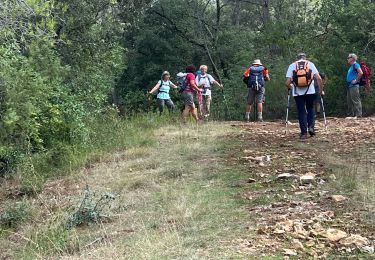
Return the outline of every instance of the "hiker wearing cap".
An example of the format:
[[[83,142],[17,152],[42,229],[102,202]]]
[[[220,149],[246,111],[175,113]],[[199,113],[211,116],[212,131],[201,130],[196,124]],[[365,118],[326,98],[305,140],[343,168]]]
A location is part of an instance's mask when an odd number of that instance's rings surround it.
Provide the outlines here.
[[[164,71],[162,74],[161,78],[148,94],[153,94],[157,91],[157,102],[160,114],[161,115],[164,109],[165,104],[166,105],[170,113],[173,111],[175,107],[173,102],[170,97],[169,92],[171,87],[172,88],[177,89],[177,86],[170,81],[170,74],[168,71]]]
[[[327,82],[328,79],[324,72],[319,72],[319,74],[322,80],[322,91],[320,95],[320,93],[318,83],[318,81],[314,81],[315,92],[316,92],[314,103],[315,114],[315,118],[316,118],[320,115],[322,104],[322,98],[325,94],[325,92],[324,92]]]
[[[357,63],[357,57],[358,56],[353,53],[352,53],[348,55],[347,60],[348,64],[350,65],[347,74],[346,78],[347,84],[347,96],[348,110],[349,116],[354,116],[354,118],[361,117],[362,115],[362,105],[360,97],[359,87],[359,83],[363,74],[360,64]]]
[[[322,80],[317,69],[314,64],[306,59],[306,53],[300,53],[296,56],[298,60],[291,64],[290,64],[286,74],[287,79],[285,83],[288,89],[291,90],[297,106],[299,123],[301,133],[300,134],[300,139],[302,140],[307,139],[307,132],[311,136],[315,136],[314,107],[314,101],[316,97],[316,91],[314,87],[314,81],[317,81],[319,94],[322,94]]]
[[[211,93],[211,87],[214,83],[215,84],[221,88],[223,88],[223,86],[218,82],[209,74],[207,73],[208,67],[207,65],[201,65],[200,68],[200,72],[196,77],[195,81],[197,86],[201,89],[202,101],[200,104],[200,112],[202,117],[208,117],[210,113],[210,105],[212,100]]]
[[[256,59],[248,69],[243,74],[244,78],[244,82],[247,84],[248,90],[246,109],[245,117],[248,122],[250,119],[250,115],[252,107],[255,101],[257,105],[257,110],[258,112],[257,117],[258,121],[263,121],[263,116],[262,116],[265,91],[265,82],[270,80],[268,69],[264,66],[262,64],[260,60]]]
[[[185,80],[183,80],[187,83],[183,85],[182,96],[184,103],[185,107],[182,112],[182,118],[185,123],[189,114],[190,113],[197,122],[199,119],[197,114],[197,110],[194,103],[194,93],[197,93],[199,96],[201,91],[198,87],[195,81],[195,77],[194,73],[196,69],[195,68],[194,66],[187,66],[186,69],[186,73]]]

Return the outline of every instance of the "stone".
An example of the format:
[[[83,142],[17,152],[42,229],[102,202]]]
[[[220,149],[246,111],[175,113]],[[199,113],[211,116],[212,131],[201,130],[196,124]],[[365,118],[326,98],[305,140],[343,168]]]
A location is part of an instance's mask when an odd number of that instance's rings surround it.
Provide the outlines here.
[[[348,199],[344,196],[340,195],[332,195],[330,198],[335,202],[341,202],[346,200]]]
[[[249,178],[247,182],[248,183],[252,183],[256,182],[256,180],[252,178]]]
[[[292,249],[283,249],[284,251],[284,255],[291,256],[297,256],[297,254],[296,250]]]
[[[365,246],[360,249],[360,250],[365,253],[372,254],[374,254],[375,250],[374,251],[374,246]]]
[[[304,175],[300,177],[300,182],[303,184],[310,184],[314,182],[315,178],[315,176],[311,175]]]
[[[347,237],[349,235],[345,232],[337,229],[330,228],[325,231],[321,232],[320,235],[326,238],[331,242],[337,242],[342,239]]]
[[[358,247],[362,247],[369,244],[369,240],[366,238],[359,235],[354,234],[341,240],[340,239],[340,244],[344,246],[349,246],[354,245]]]
[[[303,244],[297,239],[293,239],[292,241],[292,245],[294,249],[301,250],[305,249],[304,248]]]
[[[303,224],[299,222],[295,222],[293,226],[294,230],[294,232],[300,235],[302,235],[306,237],[308,234],[308,233],[303,226]]]
[[[281,173],[283,174],[279,174],[277,177],[277,179],[284,180],[296,179],[299,177],[293,174],[287,173]]]

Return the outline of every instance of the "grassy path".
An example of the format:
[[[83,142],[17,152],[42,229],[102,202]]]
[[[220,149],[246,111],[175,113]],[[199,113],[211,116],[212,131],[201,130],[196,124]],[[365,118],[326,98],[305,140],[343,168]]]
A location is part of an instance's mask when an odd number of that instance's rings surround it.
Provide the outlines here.
[[[373,177],[368,163],[375,159],[372,151],[375,147],[372,139],[357,139],[353,141],[353,150],[343,146],[351,131],[338,128],[306,143],[295,141],[296,127],[291,127],[291,132],[286,135],[278,123],[257,124],[227,123],[209,123],[197,126],[167,126],[155,130],[144,144],[105,156],[89,164],[78,174],[48,182],[44,190],[33,202],[33,220],[7,235],[3,234],[0,240],[1,257],[32,259],[38,258],[89,259],[283,259],[285,254],[296,258],[331,257],[359,255],[370,260],[372,255],[355,250],[342,252],[339,244],[327,242],[323,237],[306,234],[320,227],[325,230],[331,227],[344,230],[349,234],[360,234],[372,241],[374,232],[371,204],[374,200]],[[99,225],[83,226],[68,231],[62,227],[74,206],[79,204],[83,189],[87,185],[98,194],[106,192],[114,193],[117,197],[112,203],[112,219]],[[279,181],[277,175],[287,172],[299,176],[312,172],[317,179],[310,185],[302,185],[296,180]],[[338,193],[351,198],[348,202],[333,204],[328,196]],[[356,159],[364,161],[361,167],[354,167]],[[352,159],[350,166],[345,159],[345,153]],[[367,182],[363,183],[357,178],[366,178]],[[361,221],[362,226],[355,226],[356,221]],[[259,161],[262,156],[271,160]],[[296,226],[300,228],[301,234],[295,231]],[[352,204],[361,205],[361,210]],[[347,215],[358,211],[363,213]]]

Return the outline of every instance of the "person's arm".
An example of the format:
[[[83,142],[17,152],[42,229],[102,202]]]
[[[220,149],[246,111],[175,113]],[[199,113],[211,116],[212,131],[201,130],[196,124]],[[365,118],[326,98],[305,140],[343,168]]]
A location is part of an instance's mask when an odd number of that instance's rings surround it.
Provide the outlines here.
[[[358,84],[363,74],[363,72],[361,68],[360,69],[360,65],[358,68],[354,68],[357,70],[357,74],[356,72],[357,76],[356,79],[351,82],[353,84]]]
[[[179,88],[178,87],[178,86],[171,82],[170,81],[170,86],[175,89]]]
[[[221,84],[211,76],[208,77],[210,78],[208,78],[211,84],[214,84],[221,88],[223,88],[223,85]]]
[[[320,77],[319,73],[315,73],[314,76],[314,80],[316,80],[318,84],[319,90],[319,94],[322,95],[323,91],[323,82],[321,76]]]
[[[196,92],[200,92],[201,91],[198,87],[195,81],[196,80],[191,79],[193,80],[190,80],[190,87]]]
[[[218,82],[219,81],[214,80],[213,83],[214,85],[215,83],[218,87],[223,88],[223,85]]]
[[[289,90],[291,88],[292,82],[292,78],[287,78],[286,83],[285,81],[285,85]]]
[[[286,75],[286,79],[287,78],[285,82],[285,87],[286,85],[287,89],[291,89],[292,85],[293,68],[293,67],[291,64],[288,68]]]
[[[159,81],[152,89],[153,90],[149,91],[149,94],[153,94],[156,90],[160,88],[161,84]]]
[[[263,72],[264,79],[267,81],[271,81],[270,80],[269,72],[267,68],[265,68]]]

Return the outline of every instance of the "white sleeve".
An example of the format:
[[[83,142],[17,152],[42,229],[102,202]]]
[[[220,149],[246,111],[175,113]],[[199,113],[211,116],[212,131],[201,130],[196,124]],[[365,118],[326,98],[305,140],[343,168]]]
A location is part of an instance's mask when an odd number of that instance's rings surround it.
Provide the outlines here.
[[[310,63],[310,68],[312,72],[312,75],[318,74],[319,73],[315,65],[311,62]]]
[[[199,78],[200,77],[196,76],[195,81],[197,86],[199,86]]]
[[[162,81],[160,79],[157,84],[159,84],[161,86],[162,85]]]
[[[207,76],[211,84],[215,81],[215,80],[209,73]]]
[[[295,67],[295,66],[294,62],[293,64],[290,64],[287,71],[286,76],[286,78],[290,78],[293,77],[293,71]]]

